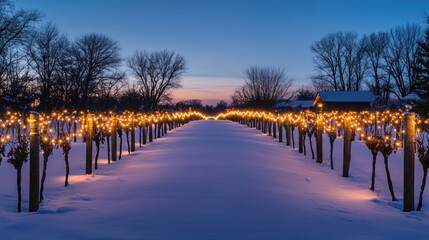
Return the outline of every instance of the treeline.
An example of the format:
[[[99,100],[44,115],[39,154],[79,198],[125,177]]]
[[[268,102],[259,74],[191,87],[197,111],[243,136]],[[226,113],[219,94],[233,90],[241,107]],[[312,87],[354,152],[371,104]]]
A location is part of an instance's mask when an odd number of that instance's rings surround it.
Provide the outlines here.
[[[428,80],[426,76],[422,76],[420,69],[429,69],[428,60],[421,61],[425,56],[422,47],[429,42],[428,30],[426,30],[426,38],[422,28],[416,24],[408,24],[404,26],[398,26],[386,31],[361,35],[354,32],[338,32],[328,34],[312,44],[311,48],[316,74],[312,76],[312,85],[316,91],[328,90],[335,91],[352,91],[369,90],[382,97],[387,106],[391,97],[402,98],[412,92],[421,93],[423,89],[422,84]]]
[[[170,109],[175,109],[183,111],[193,110],[194,111],[198,111],[204,113],[204,114],[213,116],[218,114],[227,110],[228,107],[230,107],[230,104],[222,100],[216,103],[216,105],[203,105],[202,101],[199,99],[191,99],[187,100],[183,100],[178,102],[170,107]]]
[[[0,106],[4,109],[26,110],[30,108],[46,111],[65,108],[70,109],[119,110],[123,109],[153,111],[158,104],[171,100],[171,94],[172,90],[181,86],[181,77],[186,68],[186,64],[184,58],[173,51],[164,50],[152,52],[137,51],[127,58],[121,58],[119,43],[105,35],[94,33],[88,33],[74,39],[70,39],[65,35],[52,23],[42,23],[40,13],[32,10],[16,10],[10,0],[0,1]],[[126,72],[136,80],[132,83],[127,83]]]
[[[408,24],[404,26],[397,26],[387,31],[360,35],[356,32],[342,31],[328,34],[312,44],[311,49],[315,70],[315,74],[311,76],[312,85],[296,90],[292,88],[292,79],[288,78],[283,68],[254,66],[246,69],[244,74],[245,84],[236,90],[231,98],[233,107],[257,109],[270,109],[279,102],[292,99],[303,100],[313,100],[316,94],[321,91],[371,91],[382,99],[387,107],[392,107],[391,99],[398,100],[414,92],[421,98],[419,110],[428,109],[429,105],[429,79],[429,25],[425,31],[417,24]],[[429,17],[426,18],[429,24]]]

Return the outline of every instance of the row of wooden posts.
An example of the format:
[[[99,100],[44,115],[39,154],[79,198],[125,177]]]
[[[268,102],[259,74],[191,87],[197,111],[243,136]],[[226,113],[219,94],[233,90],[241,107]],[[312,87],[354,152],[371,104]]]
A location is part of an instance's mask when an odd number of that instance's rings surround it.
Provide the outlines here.
[[[39,188],[40,176],[39,178],[40,164],[39,156],[40,152],[40,145],[39,116],[38,112],[30,112],[29,116],[30,134],[30,167],[29,178],[30,182],[29,187],[29,212],[38,212],[40,199],[39,196]],[[92,174],[93,164],[93,144],[94,122],[94,116],[88,113],[87,118],[86,158],[85,165],[86,163],[85,174]],[[117,161],[118,157],[117,142],[117,135],[118,121],[117,117],[113,115],[111,119],[112,125],[111,134],[110,132],[111,144],[110,153],[112,161]],[[162,126],[158,124],[158,138],[167,133],[167,129],[171,130],[181,126],[191,120],[189,119],[180,119],[178,120],[170,120],[167,122],[163,122]],[[136,136],[135,130],[137,126],[133,117],[131,117],[130,141],[131,140],[130,152],[135,152]],[[143,138],[143,144],[146,144],[148,138],[149,142],[152,142],[154,138],[153,127],[152,123],[148,125],[148,137],[145,133],[145,129],[143,129],[143,134],[140,138],[140,142]],[[76,138],[74,140],[76,143]]]
[[[403,192],[404,196],[403,207],[403,211],[407,212],[415,210],[414,205],[414,184],[415,178],[414,174],[415,168],[416,117],[414,113],[407,112],[404,116],[404,121],[403,125],[404,133],[403,145],[404,159],[404,185]],[[259,117],[240,117],[231,119],[246,125],[251,128],[255,128],[265,133],[274,138],[278,138],[279,142],[283,142],[283,127],[285,130],[285,138],[287,147],[291,145],[291,135],[292,128],[290,123],[280,121],[280,119],[276,122],[267,118]],[[351,156],[351,143],[354,136],[351,122],[346,118],[344,122],[343,149],[343,166],[342,177],[348,177],[349,175]],[[323,163],[323,143],[322,139],[323,129],[322,121],[318,118],[316,122],[316,162]],[[303,154],[303,132],[300,126],[298,126],[298,152]]]

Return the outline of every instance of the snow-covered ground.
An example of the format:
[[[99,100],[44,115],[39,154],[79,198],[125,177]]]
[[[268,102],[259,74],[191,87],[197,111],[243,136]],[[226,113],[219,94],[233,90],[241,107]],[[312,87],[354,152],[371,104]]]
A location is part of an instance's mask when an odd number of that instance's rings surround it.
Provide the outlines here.
[[[28,163],[24,164],[23,195],[23,213],[16,213],[16,198],[15,173],[13,167],[5,161],[0,166],[0,239],[228,239],[429,239],[429,197],[426,193],[422,212],[402,213],[402,152],[391,156],[391,171],[398,201],[390,202],[382,158],[378,156],[376,192],[369,191],[370,182],[371,156],[363,143],[353,142],[350,178],[341,178],[342,164],[342,139],[335,141],[335,171],[328,166],[329,146],[326,135],[324,145],[324,164],[318,164],[312,159],[307,138],[307,156],[253,129],[228,121],[209,120],[192,122],[174,131],[129,155],[125,151],[122,160],[107,166],[106,149],[102,149],[99,167],[92,176],[84,175],[84,143],[74,143],[71,155],[71,175],[69,188],[63,186],[65,169],[61,150],[56,150],[49,161],[44,203],[37,213],[28,213]],[[416,200],[422,174],[420,163],[416,162]]]

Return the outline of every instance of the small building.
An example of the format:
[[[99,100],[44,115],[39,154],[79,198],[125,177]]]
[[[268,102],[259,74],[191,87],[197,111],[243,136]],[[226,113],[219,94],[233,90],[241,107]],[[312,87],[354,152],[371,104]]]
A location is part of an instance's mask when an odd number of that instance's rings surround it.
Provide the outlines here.
[[[327,111],[356,111],[371,110],[373,106],[377,101],[378,97],[371,92],[367,91],[320,91],[317,95],[314,101],[314,104],[318,110]]]
[[[314,110],[314,101],[312,100],[296,100],[294,101],[286,101],[277,103],[274,107],[276,110],[281,111],[299,111],[310,110]]]

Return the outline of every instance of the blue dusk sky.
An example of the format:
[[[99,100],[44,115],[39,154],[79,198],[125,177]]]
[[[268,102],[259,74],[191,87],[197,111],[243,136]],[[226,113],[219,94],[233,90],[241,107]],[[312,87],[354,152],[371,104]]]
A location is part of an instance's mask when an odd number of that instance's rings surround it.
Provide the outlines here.
[[[243,70],[252,65],[284,67],[289,77],[293,78],[295,87],[310,85],[310,76],[314,73],[310,45],[329,33],[340,31],[352,31],[362,34],[388,30],[396,26],[415,23],[425,27],[425,13],[429,14],[429,0],[325,0],[315,1],[303,0],[289,1],[251,0],[247,1],[241,0],[155,0],[151,1],[141,0],[14,0],[16,8],[38,9],[44,16],[42,23],[53,22],[71,39],[93,32],[104,34],[119,42],[124,59],[137,50],[153,51],[165,49],[175,51],[185,57],[188,69],[183,77],[184,88],[176,91],[174,96],[176,100],[195,98],[202,99],[204,103],[213,104],[220,100],[228,100],[235,88],[243,84]]]

